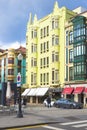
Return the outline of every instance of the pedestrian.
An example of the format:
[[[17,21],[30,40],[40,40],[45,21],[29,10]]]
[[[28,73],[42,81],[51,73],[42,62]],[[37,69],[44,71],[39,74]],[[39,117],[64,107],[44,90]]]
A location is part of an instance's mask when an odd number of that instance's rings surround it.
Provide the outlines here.
[[[51,99],[49,95],[47,98],[48,109],[50,106],[51,108]]]
[[[23,99],[23,105],[26,106],[27,104],[27,98],[25,96]]]

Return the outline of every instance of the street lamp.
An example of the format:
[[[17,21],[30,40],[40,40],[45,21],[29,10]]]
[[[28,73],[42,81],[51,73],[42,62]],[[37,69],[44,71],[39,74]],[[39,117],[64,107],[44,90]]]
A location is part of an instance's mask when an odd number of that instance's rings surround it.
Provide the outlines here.
[[[18,103],[18,109],[17,116],[18,118],[22,118],[23,116],[21,108],[21,62],[23,58],[22,54],[20,53],[18,56],[18,61],[19,65],[18,63],[19,66],[17,78],[17,84],[18,98],[19,98]]]

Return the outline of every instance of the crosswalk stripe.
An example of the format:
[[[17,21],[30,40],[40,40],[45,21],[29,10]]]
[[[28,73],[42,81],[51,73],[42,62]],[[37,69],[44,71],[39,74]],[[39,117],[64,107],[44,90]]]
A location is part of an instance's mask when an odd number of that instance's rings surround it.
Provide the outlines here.
[[[78,128],[81,127],[87,126],[87,124],[81,124],[79,125],[73,125],[72,127]]]
[[[63,129],[59,128],[50,126],[46,125],[48,126],[42,126],[43,128],[47,128],[53,130],[65,130],[67,129]]]
[[[81,121],[71,122],[61,123],[59,124],[63,125],[69,125],[82,123],[86,123],[87,121],[87,120],[85,120]]]

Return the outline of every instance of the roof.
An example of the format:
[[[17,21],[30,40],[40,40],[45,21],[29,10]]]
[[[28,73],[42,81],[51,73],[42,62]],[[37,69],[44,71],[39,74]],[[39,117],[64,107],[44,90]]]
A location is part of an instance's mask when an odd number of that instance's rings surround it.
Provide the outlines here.
[[[17,49],[14,50],[17,52],[26,53],[26,48],[22,46],[21,46]]]
[[[5,50],[4,49],[0,49],[0,51],[2,54]]]

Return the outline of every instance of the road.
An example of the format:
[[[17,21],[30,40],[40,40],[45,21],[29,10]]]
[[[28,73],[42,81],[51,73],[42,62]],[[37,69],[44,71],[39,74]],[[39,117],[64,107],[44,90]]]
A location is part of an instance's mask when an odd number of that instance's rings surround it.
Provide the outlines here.
[[[77,129],[82,130],[87,130],[87,109],[66,109],[56,108],[52,107],[54,108],[49,108],[41,106],[42,107],[28,107],[25,109],[23,115],[25,116],[21,119],[17,118],[15,118],[15,114],[13,115],[9,115],[5,116],[5,115],[0,116],[4,118],[0,118],[0,127],[4,127],[4,121],[5,123],[5,127],[9,128],[7,130],[74,130],[72,129],[77,130]],[[20,128],[17,128],[17,126],[20,126]],[[27,126],[25,127],[22,126]],[[10,128],[11,126],[11,129]]]
[[[87,120],[79,120],[70,122],[66,122],[62,123],[64,122],[58,123],[54,123],[46,124],[31,126],[16,128],[15,128],[11,129],[13,128],[9,129],[5,129],[8,130],[74,130],[72,129],[77,130],[77,129],[82,130],[87,130]]]
[[[30,126],[18,128],[8,129],[6,130],[74,130],[72,129],[77,130],[77,129],[82,130],[87,130],[87,120],[82,120],[78,121],[68,122],[60,123],[46,124],[42,125]]]

